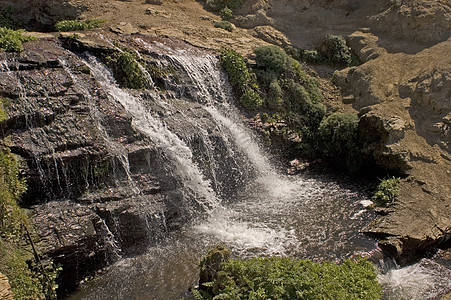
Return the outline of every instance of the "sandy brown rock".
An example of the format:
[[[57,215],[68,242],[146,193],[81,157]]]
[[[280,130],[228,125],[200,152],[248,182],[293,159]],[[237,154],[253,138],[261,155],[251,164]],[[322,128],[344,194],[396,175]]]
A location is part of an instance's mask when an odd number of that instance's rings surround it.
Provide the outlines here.
[[[0,273],[0,299],[7,300],[12,300],[14,299],[14,295],[9,284],[8,278],[4,275]]]
[[[337,80],[343,86],[345,93],[355,95],[354,108],[361,111],[361,120],[367,127],[378,122],[382,124],[375,132],[385,132],[380,144],[366,146],[373,147],[374,152],[385,154],[385,159],[382,163],[398,166],[397,172],[409,175],[402,183],[400,198],[394,213],[384,218],[370,233],[383,237],[390,237],[380,244],[395,256],[419,254],[429,246],[447,238],[451,233],[451,159],[450,146],[451,138],[448,121],[451,110],[450,94],[451,86],[451,57],[443,55],[451,46],[451,39],[414,55],[401,53],[393,54],[384,54],[358,67],[342,71],[345,76]]]

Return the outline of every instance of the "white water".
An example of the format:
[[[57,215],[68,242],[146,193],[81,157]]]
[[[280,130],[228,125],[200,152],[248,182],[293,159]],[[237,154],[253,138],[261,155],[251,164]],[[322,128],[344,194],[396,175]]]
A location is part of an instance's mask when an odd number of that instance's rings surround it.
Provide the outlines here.
[[[392,300],[414,300],[433,299],[451,292],[451,270],[430,259],[424,259],[412,265],[401,268],[397,267],[390,269],[386,273],[379,275],[378,279],[383,286],[384,298]]]
[[[122,260],[108,269],[108,273],[91,283],[87,283],[80,293],[70,299],[179,299],[189,287],[195,285],[198,273],[197,264],[200,257],[208,248],[223,242],[233,250],[234,254],[243,257],[259,255],[279,255],[306,258],[339,260],[356,253],[364,253],[375,249],[375,243],[358,232],[373,217],[365,208],[369,201],[357,186],[342,179],[312,176],[289,176],[280,174],[270,163],[268,156],[261,150],[255,138],[243,123],[236,109],[229,102],[229,89],[216,65],[214,57],[208,55],[203,58],[191,57],[187,53],[171,50],[170,60],[185,67],[191,81],[196,87],[194,92],[216,123],[229,147],[246,158],[241,167],[250,167],[255,171],[252,179],[238,194],[238,200],[220,205],[212,205],[207,218],[184,228],[157,246],[150,248],[145,255]],[[109,72],[91,60],[90,67],[101,72],[93,74],[109,89],[110,95],[122,103],[127,110],[133,114],[135,127],[149,135],[161,147],[169,150],[173,158],[182,164],[189,164],[179,171],[185,181],[192,174],[195,178],[190,182],[200,187],[199,193],[206,193],[205,197],[212,197],[215,204],[219,202],[197,166],[193,162],[191,150],[140,104],[137,98],[111,84]],[[436,296],[451,285],[446,279],[439,284],[434,283],[449,271],[432,272],[430,266],[422,264],[400,269],[393,269],[379,276],[387,299],[426,299]]]
[[[174,171],[184,185],[183,191],[193,192],[197,201],[205,210],[209,210],[219,203],[209,181],[203,179],[203,175],[197,166],[194,164],[192,152],[186,144],[163,124],[157,118],[153,117],[149,109],[142,104],[139,99],[127,91],[118,87],[113,78],[109,70],[92,56],[88,56],[86,63],[90,68],[94,76],[105,89],[111,97],[122,105],[133,117],[132,123],[135,128],[148,136],[154,142],[164,155],[167,155],[175,169]]]

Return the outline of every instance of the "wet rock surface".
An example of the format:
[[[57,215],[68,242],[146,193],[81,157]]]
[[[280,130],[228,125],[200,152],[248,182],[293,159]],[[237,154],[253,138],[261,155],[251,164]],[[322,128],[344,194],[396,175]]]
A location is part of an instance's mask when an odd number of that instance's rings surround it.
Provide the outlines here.
[[[23,204],[31,208],[34,214],[33,219],[37,232],[41,238],[40,249],[44,256],[52,258],[64,268],[61,277],[63,291],[71,290],[82,279],[119,257],[139,253],[152,244],[157,242],[169,232],[177,229],[203,209],[194,205],[195,196],[181,193],[182,181],[171,171],[176,167],[153,140],[133,126],[133,116],[104,89],[96,80],[81,56],[63,48],[62,44],[66,45],[64,38],[33,42],[25,45],[25,51],[19,54],[1,54],[3,68],[0,73],[1,96],[9,99],[10,105],[6,108],[8,118],[0,124],[2,141],[23,158],[28,191],[23,197]],[[159,107],[150,95],[147,105],[154,106],[155,115],[160,114],[163,122],[195,151],[203,153],[206,143],[216,145],[218,161],[233,166],[234,162],[224,156],[225,143],[217,133],[217,127],[207,112],[190,98],[189,78],[184,79],[182,74],[179,79],[189,85],[185,89],[182,83],[176,91],[161,91],[161,97],[168,97],[174,106]],[[209,160],[200,157],[196,163],[205,167],[205,176],[213,176]],[[100,53],[94,36],[83,46],[85,50]],[[137,97],[147,98],[145,93],[129,91]],[[148,51],[144,58],[155,61]],[[226,167],[222,176],[227,177]],[[74,49],[80,49],[78,43]],[[180,89],[187,91],[180,94]],[[152,95],[156,92],[149,90]]]

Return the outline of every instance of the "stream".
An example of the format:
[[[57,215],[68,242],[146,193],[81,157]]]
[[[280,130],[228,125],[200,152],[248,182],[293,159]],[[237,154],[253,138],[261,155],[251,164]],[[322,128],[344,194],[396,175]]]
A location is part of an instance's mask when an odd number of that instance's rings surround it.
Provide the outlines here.
[[[380,281],[383,285],[385,299],[434,299],[451,288],[451,272],[449,267],[432,259],[424,259],[416,264],[401,269],[393,265],[384,270],[385,263],[378,250],[376,241],[359,232],[376,218],[373,212],[364,208],[370,204],[368,186],[365,181],[336,174],[319,174],[305,172],[295,175],[288,175],[285,169],[273,165],[271,157],[260,148],[258,140],[243,122],[239,112],[230,102],[230,90],[214,56],[191,56],[186,52],[172,50],[166,58],[190,75],[188,79],[195,88],[193,94],[197,94],[203,110],[209,114],[222,134],[228,150],[238,157],[239,174],[245,174],[245,180],[235,187],[229,188],[234,190],[232,198],[212,187],[222,184],[203,176],[187,144],[154,116],[150,108],[143,104],[142,99],[118,87],[108,70],[91,56],[87,57],[86,62],[95,77],[110,95],[126,108],[133,117],[134,127],[161,146],[166,156],[171,158],[179,177],[186,182],[185,186],[194,194],[205,212],[155,244],[150,245],[144,254],[131,257],[124,257],[100,272],[94,279],[83,281],[78,291],[67,298],[71,300],[86,299],[182,299],[190,288],[197,284],[199,259],[211,248],[218,244],[223,244],[230,248],[235,257],[246,258],[257,256],[285,256],[319,261],[326,260],[340,261],[354,255],[372,256],[381,267]],[[172,106],[171,101],[154,97],[163,106]],[[162,45],[144,45],[153,49]]]

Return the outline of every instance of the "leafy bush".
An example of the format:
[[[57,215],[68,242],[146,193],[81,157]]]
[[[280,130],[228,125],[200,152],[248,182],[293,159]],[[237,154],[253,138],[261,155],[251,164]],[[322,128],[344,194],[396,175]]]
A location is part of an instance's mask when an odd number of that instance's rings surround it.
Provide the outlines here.
[[[240,101],[242,105],[246,108],[251,110],[255,110],[261,107],[263,103],[263,99],[260,97],[259,93],[255,91],[252,89],[247,89],[240,98]]]
[[[225,8],[221,9],[219,13],[222,19],[227,21],[231,19],[232,19],[233,15],[233,11],[229,8],[227,7],[223,7]]]
[[[215,11],[219,11],[227,7],[232,10],[234,10],[241,6],[245,1],[246,0],[206,0],[206,4],[207,8],[212,10]]]
[[[284,50],[277,46],[270,45],[268,46],[261,46],[255,49],[256,59],[257,64],[264,66],[274,71],[278,74],[282,74],[287,68],[288,60],[289,62],[289,57]]]
[[[138,62],[135,58],[133,54],[127,51],[118,51],[107,57],[105,59],[106,64],[111,68],[115,77],[123,87],[126,87],[136,89],[143,88],[149,85],[149,81],[146,75]]]
[[[283,91],[280,85],[277,80],[273,80],[269,86],[268,91],[268,97],[266,102],[268,107],[272,109],[276,110],[280,109],[283,103],[283,98],[282,100],[283,95]]]
[[[309,63],[321,63],[325,61],[326,59],[326,57],[321,53],[316,50],[303,50],[301,53],[301,59],[306,62]]]
[[[218,28],[221,28],[230,32],[231,32],[235,29],[234,28],[233,24],[228,21],[222,20],[224,21],[216,21],[214,22],[214,26]]]
[[[321,51],[333,64],[344,65],[350,65],[353,61],[351,49],[347,45],[345,40],[342,36],[334,35],[327,35],[323,41],[321,47]]]
[[[384,206],[386,207],[392,205],[396,200],[399,195],[399,190],[400,178],[392,177],[381,181],[381,182],[378,186],[377,190],[372,198],[377,206]]]
[[[100,25],[101,24],[105,22],[104,20],[88,20],[84,21],[70,20],[62,20],[64,21],[57,22],[55,25],[55,29],[60,32],[73,31],[80,31],[87,30],[99,27]]]
[[[233,50],[229,49],[223,49],[219,58],[222,66],[227,73],[230,81],[235,87],[242,91],[244,91],[250,79],[250,74],[245,62],[243,58],[240,54]]]
[[[319,131],[321,139],[320,147],[324,156],[330,160],[334,165],[345,166],[351,171],[357,171],[360,166],[360,145],[358,135],[358,127],[359,119],[356,114],[351,114],[335,113],[322,120],[322,121],[319,127]]]
[[[0,27],[5,27],[11,29],[18,29],[22,27],[22,22],[12,17],[15,12],[13,7],[8,6],[0,9]]]
[[[5,27],[0,27],[0,51],[17,52],[23,51],[23,48],[22,43],[25,42],[36,40],[36,38],[28,36],[24,36],[25,31],[21,30],[15,30],[9,29]]]
[[[349,259],[340,264],[329,262],[316,263],[309,260],[302,260],[287,258],[273,257],[271,258],[254,258],[247,260],[229,260],[222,264],[222,268],[212,282],[204,284],[200,287],[202,292],[196,293],[196,299],[285,299],[289,300],[296,299],[322,300],[327,299],[381,299],[381,290],[373,264],[362,258],[355,259]]]

